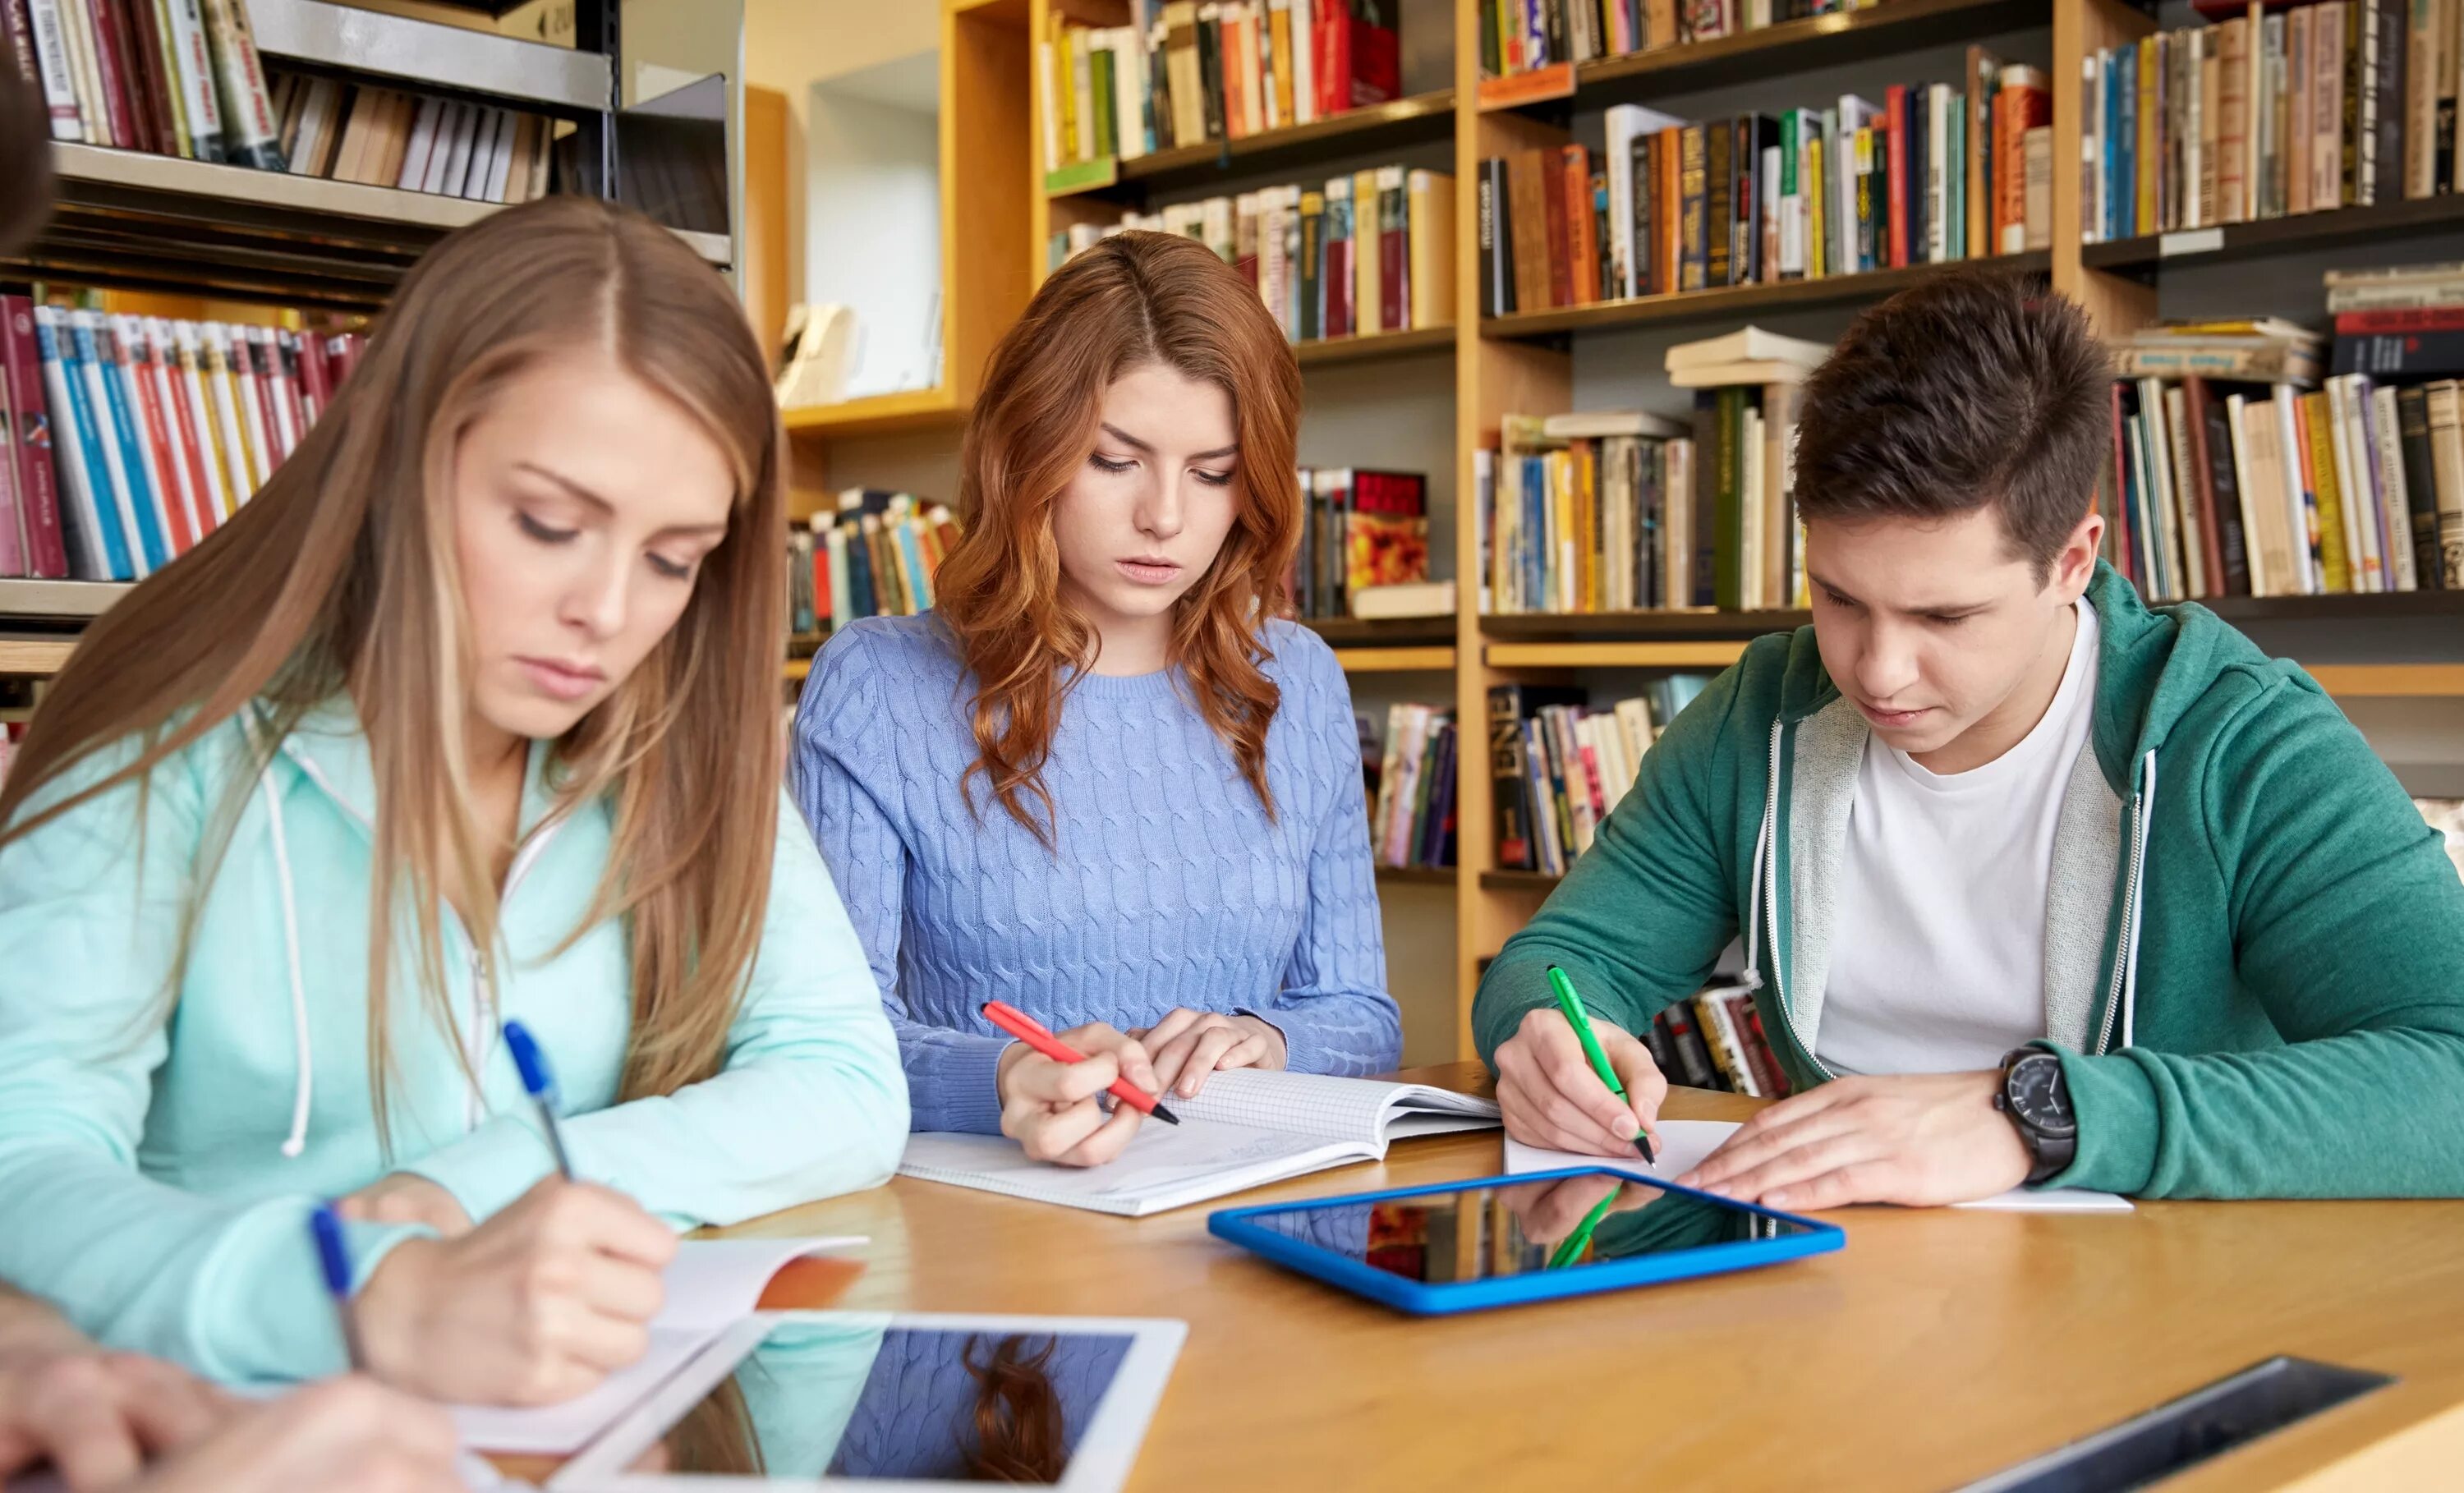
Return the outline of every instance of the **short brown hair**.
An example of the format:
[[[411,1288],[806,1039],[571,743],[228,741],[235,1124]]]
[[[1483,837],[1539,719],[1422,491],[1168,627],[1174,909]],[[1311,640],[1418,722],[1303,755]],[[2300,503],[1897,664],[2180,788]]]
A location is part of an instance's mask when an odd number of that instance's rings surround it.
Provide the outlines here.
[[[1805,387],[1799,416],[1793,489],[1802,517],[1851,520],[1883,516],[1940,518],[1993,504],[2013,547],[2034,563],[2040,582],[2068,537],[2086,515],[2109,450],[2109,360],[2079,304],[2013,274],[1969,269],[1946,272],[1862,313]]]

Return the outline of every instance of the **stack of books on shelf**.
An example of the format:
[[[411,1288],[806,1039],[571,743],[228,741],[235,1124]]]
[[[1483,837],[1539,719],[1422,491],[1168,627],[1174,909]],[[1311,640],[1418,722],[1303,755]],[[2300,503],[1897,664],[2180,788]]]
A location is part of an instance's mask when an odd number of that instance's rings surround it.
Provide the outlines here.
[[[878,615],[916,615],[934,606],[933,576],[959,532],[947,507],[904,494],[872,489],[849,489],[839,495],[835,508],[813,516],[803,530],[790,530],[790,632],[806,633],[841,627],[857,619]]]
[[[1381,588],[1419,586],[1428,582],[1427,478],[1421,473],[1346,468],[1301,468],[1297,476],[1307,514],[1289,587],[1300,617],[1315,619],[1354,615],[1353,603]]]
[[[1066,190],[1077,186],[1072,167],[1100,166],[1163,150],[1238,140],[1394,99],[1399,93],[1399,48],[1392,0],[1130,0],[1130,25],[1092,28],[1064,22],[1057,6],[1039,46],[1043,144],[1049,189]]]
[[[1375,864],[1381,868],[1441,867],[1455,865],[1457,736],[1453,712],[1442,707],[1399,702],[1391,706],[1382,741],[1369,717],[1358,717],[1370,805],[1370,830]]]
[[[1501,450],[1475,452],[1483,614],[1605,612],[1702,607],[1756,611],[1804,605],[1802,549],[1791,494],[1797,387],[1830,351],[1826,345],[1751,328],[1670,349],[1664,357],[1669,382],[1695,395],[1691,428],[1639,410],[1504,420]]]
[[[1110,228],[1082,224],[1054,236],[1050,263],[1056,265],[1111,233],[1133,228],[1199,239],[1239,269],[1256,288],[1288,340],[1298,342],[1445,326],[1454,320],[1454,180],[1446,173],[1391,165],[1331,179],[1320,187],[1284,186],[1169,207],[1155,214],[1129,212]]]
[[[2459,189],[2455,139],[2458,52],[2464,48],[2464,8],[2455,0],[2328,0],[2289,7],[2208,1],[2195,8],[2216,24],[2159,33],[2083,59],[2079,87],[2087,133],[2082,151],[2082,228],[2090,242],[2425,197]]]
[[[291,173],[511,205],[544,195],[549,191],[555,122],[544,116],[391,88],[348,84],[330,77],[276,73],[272,97],[282,156]]]
[[[143,578],[186,551],[230,517],[288,456],[327,405],[360,354],[361,337],[148,318],[35,304],[26,296],[0,296],[0,576],[126,582]]]
[[[2152,601],[2464,589],[2464,406],[2455,379],[2402,384],[2357,372],[2319,378],[2320,339],[2297,326],[2271,320],[2188,324],[2144,330],[2122,352],[2113,399],[2114,467],[2100,503],[2108,517],[2106,557]]]
[[[41,85],[55,140],[276,170],[286,168],[277,137],[277,119],[250,25],[246,0],[6,0],[8,24],[17,67],[25,77]]]
[[[1786,1076],[1771,1045],[1749,989],[1732,986],[1712,988],[1664,1009],[1641,1037],[1657,1064],[1672,1084],[1764,1098],[1784,1098],[1792,1091]]]
[[[1574,857],[1591,846],[1599,825],[1632,786],[1641,760],[1658,735],[1709,682],[1706,675],[1678,674],[1653,680],[1645,696],[1620,700],[1608,710],[1592,711],[1585,690],[1575,687],[1504,685],[1490,689],[1487,701],[1496,867],[1562,876]]]
[[[1482,74],[1500,80],[1567,63],[1576,64],[1699,41],[1714,40],[1787,21],[1864,8],[1875,0],[1480,0]]]
[[[1577,306],[1632,297],[1957,261],[2050,244],[2051,101],[2042,74],[1970,47],[1963,84],[1891,84],[1881,104],[1848,94],[1830,106],[1691,122],[1631,103],[1605,110],[1605,151],[1575,143],[1485,160],[1477,186],[1479,263],[1484,316]]]

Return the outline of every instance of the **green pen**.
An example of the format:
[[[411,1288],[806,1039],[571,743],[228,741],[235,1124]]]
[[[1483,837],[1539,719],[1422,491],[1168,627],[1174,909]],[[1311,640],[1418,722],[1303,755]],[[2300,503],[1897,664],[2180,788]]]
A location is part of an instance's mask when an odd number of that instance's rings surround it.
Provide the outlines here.
[[[1613,1068],[1593,1031],[1584,1007],[1570,979],[1561,968],[1552,964],[1548,971],[1551,984],[1560,1009],[1577,1037],[1594,1070],[1613,1094],[1621,1099],[1627,1098],[1626,1090]],[[1657,1162],[1646,1131],[1639,1130],[1635,1141],[1638,1152],[1648,1165]]]
[[[1562,1241],[1548,1262],[1547,1268],[1553,1269],[1566,1267],[1578,1260],[1589,1243],[1599,1222],[1604,1219],[1620,1190],[1614,1190],[1597,1202],[1581,1221],[1574,1232]]]

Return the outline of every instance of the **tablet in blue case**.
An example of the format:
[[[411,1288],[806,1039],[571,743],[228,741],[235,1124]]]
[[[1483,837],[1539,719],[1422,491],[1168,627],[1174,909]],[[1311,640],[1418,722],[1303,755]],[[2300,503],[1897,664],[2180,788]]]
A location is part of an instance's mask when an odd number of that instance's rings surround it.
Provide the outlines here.
[[[1222,1211],[1210,1216],[1209,1232],[1288,1267],[1412,1314],[1443,1314],[1645,1285],[1771,1264],[1841,1248],[1845,1238],[1837,1226],[1602,1168],[1502,1176]]]

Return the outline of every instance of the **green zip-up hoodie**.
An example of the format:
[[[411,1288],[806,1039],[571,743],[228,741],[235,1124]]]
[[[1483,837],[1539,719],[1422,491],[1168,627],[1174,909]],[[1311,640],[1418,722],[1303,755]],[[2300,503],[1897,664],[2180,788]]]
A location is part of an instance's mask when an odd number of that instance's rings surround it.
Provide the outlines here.
[[[2460,1196],[2464,1184],[2464,884],[2391,774],[2314,682],[2194,604],[2154,611],[2101,563],[2087,592],[2101,626],[2090,750],[2080,752],[2057,821],[2048,906],[2011,913],[2045,918],[2046,1045],[2060,1055],[2080,1128],[2076,1163],[2048,1183],[2153,1197]],[[1824,671],[1811,626],[1758,641],[1660,736],[1630,792],[1529,925],[1508,940],[1482,981],[1472,1021],[1485,1061],[1530,1009],[1552,1004],[1545,969],[1563,964],[1594,1009],[1633,1032],[1700,987],[1742,926],[1762,1022],[1795,1088],[1831,1078],[1816,1060],[1838,870],[1867,725]]]

